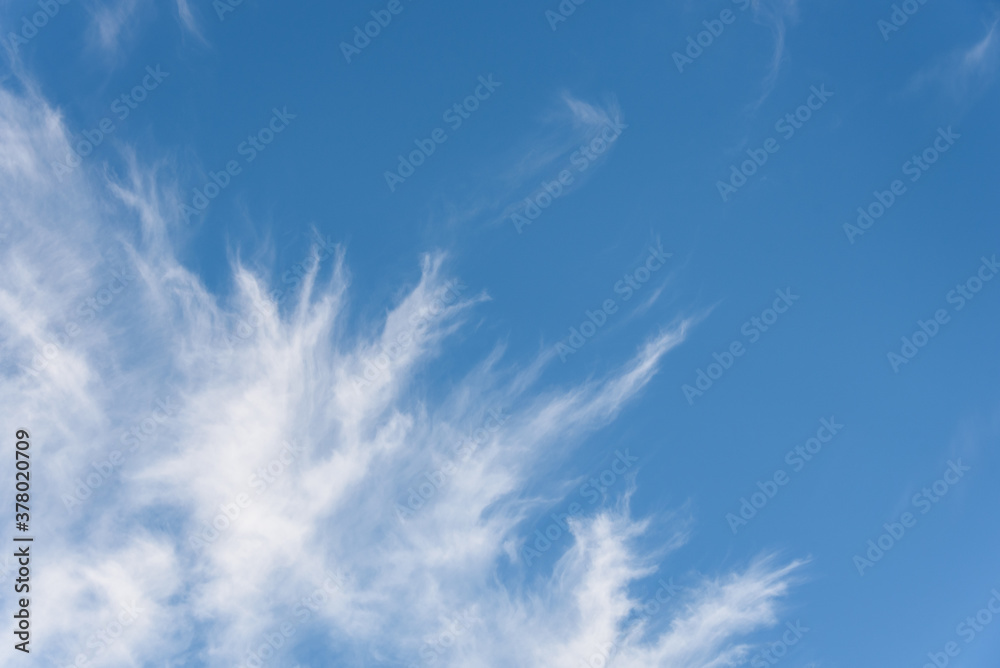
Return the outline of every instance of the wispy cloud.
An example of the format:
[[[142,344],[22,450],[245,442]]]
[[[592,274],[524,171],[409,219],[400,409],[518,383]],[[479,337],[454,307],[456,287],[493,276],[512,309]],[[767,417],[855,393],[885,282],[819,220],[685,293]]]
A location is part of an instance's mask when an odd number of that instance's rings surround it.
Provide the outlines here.
[[[188,0],[176,0],[177,12],[182,25],[185,29],[204,43],[206,41],[200,29],[198,23],[191,10]]]
[[[994,18],[986,27],[985,35],[973,44],[957,48],[914,74],[911,78],[906,92],[914,93],[933,88],[944,91],[954,102],[969,103],[977,97],[993,83],[1000,58],[1000,40],[997,35],[997,27],[1000,19]]]
[[[94,44],[107,54],[117,54],[122,46],[124,41],[132,35],[138,23],[141,19],[141,13],[146,7],[147,0],[112,0],[90,5],[92,32]]]
[[[786,56],[786,36],[788,25],[795,22],[798,17],[798,0],[752,0],[752,4],[755,20],[771,29],[773,35],[774,43],[770,65],[762,83],[762,91],[760,97],[752,104],[752,108],[759,107],[775,88],[780,74],[781,68]]]
[[[573,176],[571,184],[562,186],[560,197],[578,188],[592,176],[611,154],[620,135],[627,126],[616,98],[610,96],[600,103],[584,100],[564,90],[555,105],[542,114],[537,128],[518,140],[506,153],[492,161],[499,165],[486,181],[491,185],[477,190],[466,202],[452,208],[448,215],[449,220],[454,224],[485,218],[492,224],[504,224],[511,214],[524,207],[524,201],[544,191],[544,182],[558,181],[559,172],[568,171]],[[598,150],[593,151],[589,148],[596,140]],[[600,142],[602,134],[612,139]]]
[[[800,564],[763,560],[729,574],[695,580],[687,598],[655,629],[631,617],[639,605],[628,588],[655,571],[664,550],[645,536],[652,519],[633,519],[626,497],[611,507],[569,520],[573,540],[550,573],[530,570],[510,547],[526,540],[526,523],[540,508],[538,493],[566,485],[555,466],[575,445],[617,419],[646,389],[664,358],[687,337],[688,320],[655,334],[605,376],[557,386],[542,381],[552,355],[512,361],[501,346],[457,376],[441,397],[423,385],[421,370],[448,351],[486,291],[451,288],[447,257],[435,252],[422,257],[420,277],[374,322],[357,322],[346,251],[339,249],[312,263],[288,301],[273,303],[270,283],[235,258],[231,262],[232,295],[215,294],[178,260],[173,234],[181,227],[176,195],[163,175],[125,154],[125,177],[94,182],[82,171],[54,184],[48,164],[69,149],[66,128],[42,98],[0,90],[0,215],[11,224],[0,250],[0,392],[5,430],[31,429],[39,492],[33,499],[40,544],[37,576],[49,584],[32,599],[41,662],[66,666],[83,653],[97,665],[140,665],[172,659],[188,665],[239,666],[285,623],[295,629],[269,657],[269,665],[291,665],[304,638],[354,662],[462,666],[576,666],[598,646],[615,648],[615,666],[723,666],[746,654],[745,635],[773,624]],[[127,449],[124,432],[143,421],[162,396],[176,397],[175,406],[119,468],[103,475],[84,509],[68,510],[60,500],[114,452]],[[395,509],[425,471],[453,466],[418,513],[402,520]],[[614,116],[596,107],[568,104],[583,134]],[[479,434],[491,408],[509,415],[500,430]],[[123,269],[135,275],[128,288],[114,292],[109,276]],[[332,572],[337,574],[335,592],[313,599]],[[99,259],[109,242],[121,250],[110,264]],[[106,383],[110,368],[124,379],[120,390]],[[687,523],[679,524],[674,549],[687,540]]]

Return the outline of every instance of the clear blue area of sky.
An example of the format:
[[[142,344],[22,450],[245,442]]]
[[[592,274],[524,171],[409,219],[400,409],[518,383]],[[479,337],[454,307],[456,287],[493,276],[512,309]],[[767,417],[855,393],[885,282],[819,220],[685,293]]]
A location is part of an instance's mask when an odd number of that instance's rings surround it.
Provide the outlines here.
[[[648,336],[683,314],[703,316],[680,349],[667,356],[656,379],[618,422],[592,437],[569,463],[568,473],[589,477],[607,468],[619,448],[640,457],[632,510],[654,515],[688,503],[695,521],[690,548],[670,556],[665,575],[721,571],[767,550],[810,559],[782,621],[800,620],[811,630],[782,666],[922,666],[1000,586],[997,471],[1000,280],[988,281],[962,308],[948,295],[1000,252],[995,24],[997,6],[980,0],[928,1],[886,40],[877,25],[893,12],[892,3],[804,0],[773,21],[730,2],[586,2],[553,30],[545,15],[557,2],[462,3],[402,0],[403,11],[348,64],[339,45],[385,5],[373,2],[281,3],[246,0],[221,20],[208,0],[191,5],[206,42],[181,29],[172,4],[153,7],[131,26],[114,54],[96,50],[82,38],[83,0],[69,3],[21,52],[22,60],[77,134],[112,116],[110,102],[142,81],[147,65],[170,74],[125,120],[117,121],[113,139],[134,146],[141,159],[159,160],[187,194],[239,155],[240,142],[267,125],[275,107],[296,115],[288,127],[178,236],[188,264],[219,292],[231,290],[225,257],[232,247],[278,276],[306,256],[311,229],[346,246],[358,319],[379,314],[419,275],[419,252],[441,248],[449,253],[448,271],[493,299],[477,308],[482,321],[427,375],[442,384],[503,339],[516,360],[558,343],[609,297],[622,307],[581,349],[545,372],[551,382],[575,382],[623,363]],[[531,189],[555,178],[565,162],[555,161],[518,189],[506,187],[523,157],[558,130],[565,97],[618,107],[627,127],[589,177],[518,233],[507,214]],[[440,126],[449,136],[415,173],[391,191],[383,174]],[[626,303],[614,284],[639,266],[658,240],[672,260]],[[789,482],[735,535],[726,518],[781,468]],[[908,510],[917,524],[861,576],[854,559]],[[874,225],[851,240],[844,227],[898,178],[907,189]],[[772,137],[779,147],[747,182],[723,202],[717,184]],[[1000,660],[1000,622],[962,646],[961,666],[988,666]],[[897,372],[888,357],[941,308],[949,322]],[[450,129],[441,114],[474,92],[482,75],[502,84],[457,130]],[[736,18],[680,73],[673,56],[727,8]],[[683,390],[736,340],[747,352],[690,403]],[[924,515],[911,499],[960,459],[970,470]],[[941,127],[960,136],[916,182],[902,172],[904,163],[933,144]],[[815,435],[823,418],[844,426],[799,472],[785,455]],[[772,305],[779,289],[798,295],[791,308],[753,342],[743,325]],[[806,103],[815,85],[834,94],[789,138],[774,123]],[[15,1],[2,9],[8,28],[34,5]],[[121,166],[107,142],[95,155]],[[253,256],[266,239],[274,243],[274,256]],[[663,288],[648,309],[633,307]]]

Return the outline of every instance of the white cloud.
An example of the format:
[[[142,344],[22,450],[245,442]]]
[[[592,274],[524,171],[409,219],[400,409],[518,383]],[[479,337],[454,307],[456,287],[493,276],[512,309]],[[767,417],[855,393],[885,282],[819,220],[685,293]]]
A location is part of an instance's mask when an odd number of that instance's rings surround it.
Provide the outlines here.
[[[919,71],[911,77],[906,91],[910,93],[919,92],[931,88],[944,91],[955,101],[969,103],[993,83],[1000,58],[1000,42],[996,33],[998,20],[994,20],[986,29],[985,35],[973,44],[957,48]]]
[[[526,538],[525,519],[566,486],[557,466],[581,439],[610,423],[647,387],[665,355],[685,340],[689,321],[662,330],[607,376],[559,388],[541,383],[551,354],[521,363],[508,360],[502,347],[460,376],[440,398],[422,384],[420,370],[443,354],[485,293],[451,282],[443,254],[426,255],[419,277],[377,323],[356,323],[346,257],[340,248],[315,259],[300,285],[277,307],[267,302],[273,286],[235,260],[232,265],[233,297],[218,297],[178,261],[172,239],[179,223],[175,195],[161,176],[126,153],[127,179],[94,183],[83,169],[58,182],[50,174],[51,161],[69,151],[67,131],[42,98],[0,90],[0,217],[11,222],[0,255],[0,398],[4,433],[32,429],[36,555],[36,656],[47,665],[67,665],[82,653],[96,665],[135,665],[172,659],[188,665],[236,666],[285,623],[296,631],[267,665],[293,665],[291,646],[309,633],[361,664],[365,656],[421,666],[428,655],[449,666],[575,666],[599,644],[615,643],[615,666],[719,666],[744,653],[743,636],[773,623],[796,566],[765,561],[697,584],[657,629],[629,619],[639,604],[628,588],[656,570],[654,556],[687,540],[687,523],[678,522],[672,546],[650,546],[644,532],[651,519],[633,520],[627,503],[570,521],[573,538],[551,572],[521,563],[516,547]],[[404,522],[397,511],[424,481],[434,488]],[[592,128],[604,118],[599,108],[569,104],[578,123]],[[332,572],[343,575],[333,594],[314,597]],[[127,624],[115,621],[130,605],[138,611]]]
[[[176,0],[178,16],[184,28],[197,37],[203,42],[205,41],[197,22],[189,6],[188,0]]]
[[[93,28],[97,45],[107,52],[114,53],[118,51],[121,41],[137,19],[137,12],[144,3],[144,0],[115,0],[99,4],[91,9]]]
[[[781,69],[786,57],[786,36],[788,24],[796,22],[798,15],[798,0],[752,0],[752,4],[755,20],[768,27],[772,31],[774,42],[770,66],[762,84],[763,89],[761,95],[751,107],[757,108],[766,99],[775,88]]]
[[[572,174],[572,183],[562,186],[558,197],[564,197],[590,179],[613,152],[616,144],[628,127],[616,98],[609,96],[601,103],[589,102],[564,91],[555,105],[542,114],[538,128],[518,141],[503,155],[491,161],[500,165],[499,169],[491,168],[490,178],[478,180],[491,185],[474,187],[472,198],[448,211],[447,218],[452,225],[488,216],[491,225],[510,225],[510,216],[524,209],[525,198],[534,198],[545,191],[544,183],[556,181],[563,170]],[[597,151],[583,153],[597,139]],[[600,141],[602,135],[610,140]]]

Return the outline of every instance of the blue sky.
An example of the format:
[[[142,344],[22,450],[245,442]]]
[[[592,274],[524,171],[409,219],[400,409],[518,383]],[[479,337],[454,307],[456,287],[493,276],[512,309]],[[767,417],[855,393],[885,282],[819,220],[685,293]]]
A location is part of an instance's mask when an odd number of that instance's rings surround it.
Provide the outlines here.
[[[789,666],[994,666],[1000,656],[997,489],[1000,398],[997,152],[998,5],[978,0],[840,3],[800,0],[681,2],[336,3],[332,5],[129,0],[16,1],[0,8],[0,349],[3,434],[32,431],[35,557],[32,656],[4,649],[0,663],[57,666]],[[11,559],[1,563],[5,615],[14,611]]]

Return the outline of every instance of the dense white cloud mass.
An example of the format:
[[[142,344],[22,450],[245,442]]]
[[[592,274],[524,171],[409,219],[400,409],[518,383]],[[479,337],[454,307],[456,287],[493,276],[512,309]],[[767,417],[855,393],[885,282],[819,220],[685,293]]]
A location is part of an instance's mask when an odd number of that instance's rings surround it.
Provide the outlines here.
[[[178,234],[177,198],[158,173],[127,156],[125,177],[86,164],[58,180],[51,167],[71,150],[60,117],[35,93],[0,92],[0,218],[5,226],[0,261],[3,434],[29,427],[34,450],[35,569],[36,666],[315,665],[567,666],[595,665],[696,667],[732,665],[747,653],[746,635],[772,624],[797,568],[767,559],[685,588],[655,615],[643,614],[629,586],[657,572],[658,561],[686,540],[688,523],[679,518],[671,544],[649,548],[647,521],[632,519],[626,497],[598,512],[569,520],[573,538],[553,565],[524,564],[525,519],[545,502],[527,489],[559,493],[572,481],[559,480],[558,463],[575,442],[614,420],[654,376],[663,357],[683,341],[690,323],[682,319],[655,335],[615,372],[565,388],[542,385],[549,354],[518,365],[499,347],[438,397],[421,386],[421,368],[443,354],[485,294],[448,275],[442,254],[424,256],[421,275],[377,324],[359,324],[349,318],[351,291],[344,252],[318,245],[294,291],[275,293],[263,277],[232,261],[233,297],[214,295],[177,257],[172,239]],[[339,659],[310,663],[310,652]]]

